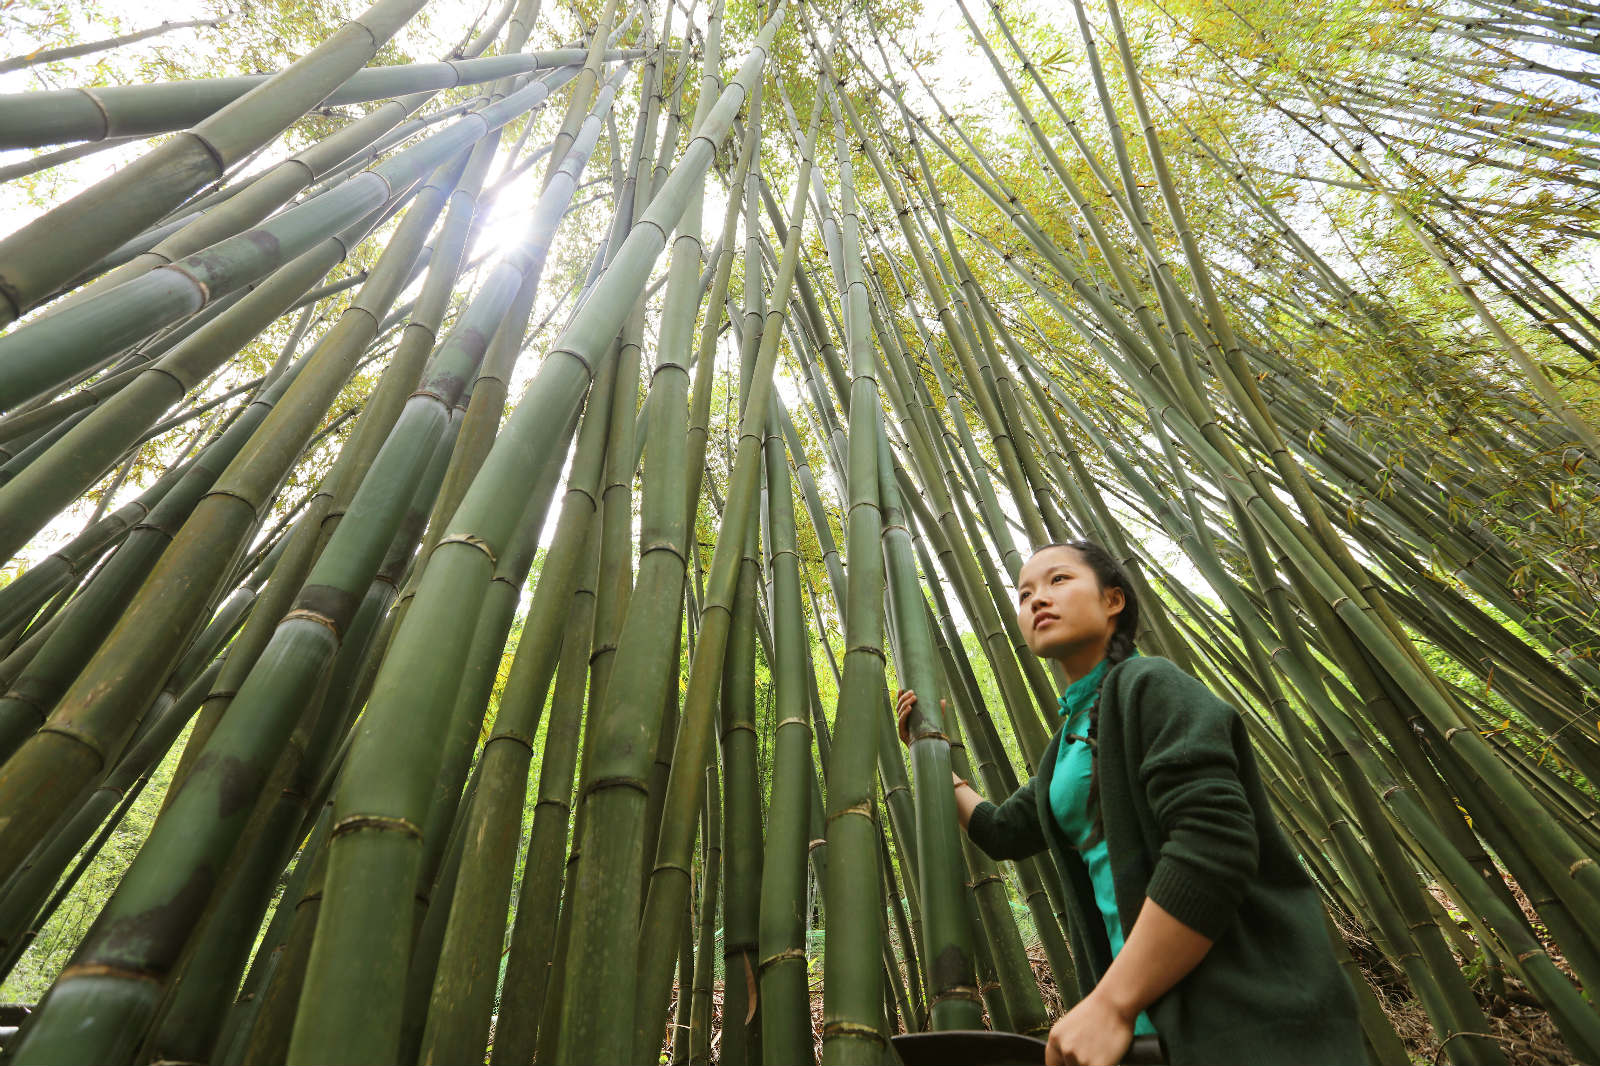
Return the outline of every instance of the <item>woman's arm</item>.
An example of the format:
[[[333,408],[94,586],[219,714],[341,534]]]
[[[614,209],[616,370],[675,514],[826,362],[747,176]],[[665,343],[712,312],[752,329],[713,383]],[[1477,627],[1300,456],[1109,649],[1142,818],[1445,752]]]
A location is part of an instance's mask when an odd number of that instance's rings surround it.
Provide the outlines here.
[[[1018,859],[1044,851],[1047,845],[1039,823],[1034,799],[1032,779],[998,807],[989,803],[971,786],[952,772],[959,823],[976,845],[993,859]],[[896,701],[897,725],[902,744],[910,745],[910,721],[917,699],[915,692],[909,689],[900,691]]]
[[[1050,1032],[1045,1059],[1047,1066],[1109,1066],[1119,1061],[1131,1043],[1137,1015],[1190,973],[1209,951],[1214,942],[1174,917],[1153,900],[1147,898],[1123,947],[1092,992],[1055,1023]]]
[[[985,800],[971,785],[952,771],[953,784],[959,824],[965,831],[968,827],[972,814]]]

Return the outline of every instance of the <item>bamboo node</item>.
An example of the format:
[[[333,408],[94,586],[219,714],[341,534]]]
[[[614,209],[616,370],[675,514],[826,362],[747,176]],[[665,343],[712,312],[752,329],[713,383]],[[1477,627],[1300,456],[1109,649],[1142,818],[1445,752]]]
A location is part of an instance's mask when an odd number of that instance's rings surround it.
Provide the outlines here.
[[[398,832],[421,840],[423,835],[421,830],[416,824],[404,818],[381,815],[358,815],[349,816],[335,823],[330,834],[330,840],[345,834],[369,829]]]
[[[1595,860],[1588,857],[1584,857],[1573,863],[1569,868],[1569,876],[1576,877],[1579,870],[1587,866],[1591,866],[1595,864]]]
[[[981,878],[971,883],[971,888],[976,889],[991,883],[1001,883],[1003,879],[997,874],[992,874]]]
[[[293,620],[306,620],[321,625],[333,633],[337,640],[340,636],[340,630],[333,620],[321,613],[304,608],[297,608],[284,615],[282,622]]]
[[[975,986],[956,985],[948,988],[929,1001],[929,1007],[948,1000],[964,1000],[978,1003],[982,1002],[980,990]]]
[[[520,731],[509,729],[503,729],[495,732],[486,743],[492,743],[497,740],[512,740],[524,746],[531,752],[533,748],[532,737]]]
[[[869,1039],[882,1046],[886,1043],[883,1036],[875,1027],[844,1021],[824,1022],[822,1034],[825,1041],[832,1037],[851,1037]]]
[[[802,948],[790,948],[758,961],[757,970],[762,972],[769,966],[780,962],[794,960],[805,961],[807,952]]]
[[[649,790],[647,783],[640,779],[626,776],[614,776],[596,779],[584,792],[585,798],[600,791],[613,788],[627,788],[636,790],[648,795]]]
[[[826,821],[830,823],[839,818],[848,815],[857,815],[865,818],[870,822],[874,821],[870,801],[864,801],[859,803],[847,806],[828,815]]]
[[[187,279],[199,290],[200,300],[200,306],[204,306],[210,302],[210,291],[205,282],[180,263],[170,263],[158,269],[173,271]]]
[[[103,126],[102,133],[97,137],[84,138],[90,141],[98,141],[103,140],[110,136],[112,121],[108,112],[102,101],[91,90],[81,88],[74,90],[90,101],[100,115]]]
[[[59,975],[58,980],[63,981],[81,977],[109,977],[119,979],[140,981],[161,984],[159,977],[141,970],[96,963],[84,963],[69,966]]]
[[[221,151],[204,136],[193,129],[189,129],[187,134],[200,144],[216,165],[219,176],[228,169],[228,162]]]
[[[435,550],[449,543],[462,543],[481,551],[489,560],[493,564],[497,564],[497,557],[495,552],[487,541],[472,534],[459,533],[446,535],[436,545]]]
[[[804,717],[791,716],[780,720],[776,724],[774,728],[774,732],[788,725],[800,725],[809,728],[810,722]]]
[[[816,848],[826,846],[827,842],[825,838],[816,838],[808,842],[808,853],[815,850]]]
[[[203,499],[215,496],[232,498],[241,502],[251,509],[252,515],[259,515],[259,509],[255,503],[240,494],[221,489],[213,488],[206,493]],[[169,539],[172,534],[168,533]]]
[[[584,368],[587,377],[592,384],[595,372],[594,366],[580,354],[567,347],[552,350],[549,356],[566,355],[572,358]]]

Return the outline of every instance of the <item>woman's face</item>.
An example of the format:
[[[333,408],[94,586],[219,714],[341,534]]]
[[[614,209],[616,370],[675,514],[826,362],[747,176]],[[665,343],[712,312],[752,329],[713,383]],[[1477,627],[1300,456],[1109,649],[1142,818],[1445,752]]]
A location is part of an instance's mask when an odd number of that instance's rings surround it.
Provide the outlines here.
[[[1042,658],[1062,658],[1096,646],[1102,649],[1115,629],[1116,618],[1124,606],[1124,594],[1120,588],[1101,589],[1097,578],[1078,550],[1069,546],[1054,546],[1035,553],[1022,567],[1018,581],[1019,625],[1029,649]]]

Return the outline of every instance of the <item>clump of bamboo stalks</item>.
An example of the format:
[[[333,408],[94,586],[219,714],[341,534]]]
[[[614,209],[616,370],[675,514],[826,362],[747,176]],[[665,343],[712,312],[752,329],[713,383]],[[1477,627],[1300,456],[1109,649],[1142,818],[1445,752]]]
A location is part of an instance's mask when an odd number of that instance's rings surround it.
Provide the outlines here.
[[[1126,562],[1146,606],[1140,646],[1193,672],[1242,711],[1279,816],[1321,891],[1375,1061],[1600,1060],[1600,752],[1595,370],[1600,363],[1593,285],[1569,267],[1596,239],[1593,6],[1387,0],[1364,14],[1166,0],[1076,0],[1052,18],[961,0],[949,11],[639,0],[542,11],[538,0],[497,3],[440,60],[369,65],[424,5],[381,0],[276,74],[0,95],[0,148],[43,151],[0,172],[11,180],[115,149],[130,161],[0,239],[0,960],[13,976],[133,821],[146,826],[5,1054],[13,1062],[724,1062],[881,1062],[896,1031],[991,1028],[1042,1035],[1075,993],[1066,892],[1048,856],[997,865],[962,840],[947,784],[952,769],[998,799],[1031,775],[1050,738],[1061,679],[1025,650],[1010,590],[1030,545],[1091,537]],[[910,47],[919,18],[938,17],[994,108],[959,107],[946,70]],[[282,139],[314,109],[361,103],[302,148]],[[905,751],[889,712],[895,687],[921,695]],[[185,23],[83,45],[83,55],[194,27]],[[490,234],[498,205],[522,198],[516,231]],[[72,59],[69,46],[0,69]]]

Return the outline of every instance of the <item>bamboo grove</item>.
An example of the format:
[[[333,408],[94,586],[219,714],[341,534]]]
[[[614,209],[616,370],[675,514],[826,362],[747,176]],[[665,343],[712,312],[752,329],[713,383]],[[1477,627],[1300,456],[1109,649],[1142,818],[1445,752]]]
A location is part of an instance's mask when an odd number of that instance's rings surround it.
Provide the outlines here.
[[[1506,1003],[1544,1015],[1574,1061],[1600,1061],[1600,718],[1594,510],[1600,498],[1600,320],[1594,310],[1599,8],[1579,0],[1380,0],[1315,11],[1221,0],[1079,0],[1046,13],[1001,0],[858,6],[619,0],[542,10],[539,0],[504,0],[473,14],[417,0],[376,0],[274,72],[0,94],[3,178],[22,184],[120,153],[0,241],[0,960],[14,975],[140,798],[160,812],[4,1055],[10,1062],[880,1062],[896,1031],[988,1028],[1040,1035],[1075,994],[1061,881],[1048,856],[998,865],[963,841],[947,782],[952,769],[998,799],[1027,779],[1050,738],[1061,681],[1022,644],[1011,587],[1030,546],[1089,537],[1126,561],[1145,605],[1141,648],[1176,660],[1241,710],[1280,818],[1320,889],[1375,1062],[1409,1061],[1389,1004],[1414,1002],[1437,1062],[1514,1062]],[[0,63],[18,72],[215,22],[196,19]],[[394,56],[420,20],[459,37],[436,60]],[[908,751],[895,739],[890,697],[901,686],[920,694]]]

